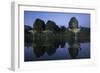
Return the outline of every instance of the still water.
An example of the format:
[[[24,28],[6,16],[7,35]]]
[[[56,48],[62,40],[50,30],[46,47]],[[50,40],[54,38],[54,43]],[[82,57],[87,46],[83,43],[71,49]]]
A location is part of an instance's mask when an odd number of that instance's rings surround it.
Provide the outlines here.
[[[34,45],[33,47],[31,46],[26,47],[25,45],[24,52],[24,60],[25,62],[30,61],[34,61],[49,60],[57,60],[72,59],[85,59],[90,58],[90,42],[86,42],[82,43],[76,42],[72,43],[66,42],[62,44],[50,45],[46,44],[46,46],[44,45],[45,46],[41,45],[43,46],[37,45],[38,46]]]

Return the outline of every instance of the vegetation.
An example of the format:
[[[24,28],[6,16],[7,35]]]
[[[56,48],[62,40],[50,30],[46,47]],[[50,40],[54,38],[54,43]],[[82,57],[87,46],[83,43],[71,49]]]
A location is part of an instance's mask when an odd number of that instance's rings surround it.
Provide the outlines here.
[[[78,28],[78,20],[74,17],[72,17],[69,22],[69,27],[70,29],[77,28]]]
[[[24,27],[24,34],[25,32],[24,38],[25,42],[25,46],[27,46],[27,47],[31,45],[32,47],[33,45],[34,51],[35,53],[37,57],[38,57],[42,56],[46,51],[48,55],[51,55],[55,53],[57,48],[58,48],[60,44],[61,47],[65,47],[64,46],[67,41],[69,45],[69,52],[72,57],[72,58],[76,58],[76,57],[78,53],[79,49],[78,49],[80,45],[79,43],[82,42],[86,42],[90,41],[90,28],[82,27],[80,27],[80,32],[76,33],[78,34],[77,37],[78,39],[76,43],[74,38],[75,36],[75,34],[71,31],[68,29],[75,29],[79,28],[78,26],[78,22],[76,18],[74,17],[73,16],[69,22],[69,27],[67,28],[64,26],[59,27],[54,21],[48,20],[46,24],[45,23],[44,21],[40,19],[36,19],[34,23],[33,22],[33,27],[26,25]],[[76,45],[75,46],[75,47],[72,46]]]

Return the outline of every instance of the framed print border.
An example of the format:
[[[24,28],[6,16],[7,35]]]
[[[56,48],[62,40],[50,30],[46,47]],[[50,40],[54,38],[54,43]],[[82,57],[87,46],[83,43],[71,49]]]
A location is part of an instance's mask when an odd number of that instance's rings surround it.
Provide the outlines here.
[[[29,10],[44,11],[59,12],[73,12],[78,13],[76,12],[85,13],[90,13],[91,15],[91,21],[90,19],[91,25],[91,31],[93,32],[95,31],[94,27],[95,25],[93,24],[96,24],[96,8],[92,7],[84,6],[79,5],[81,6],[77,6],[71,5],[73,6],[67,6],[66,4],[66,7],[60,6],[48,6],[38,5],[34,5],[31,3],[21,3],[13,2],[11,8],[12,8],[11,11],[11,40],[12,38],[11,43],[11,69],[15,71],[19,70],[28,69],[44,69],[48,67],[49,68],[61,67],[65,67],[72,66],[70,67],[76,66],[83,65],[81,66],[86,65],[90,65],[90,66],[96,63],[96,49],[94,49],[94,45],[91,45],[91,58],[89,59],[84,59],[80,60],[82,59],[72,60],[67,60],[53,61],[55,60],[51,61],[44,61],[40,62],[42,61],[36,62],[27,62],[29,63],[24,62],[24,38],[23,40],[24,36],[24,25],[23,27],[24,21],[24,10]],[[94,35],[93,37],[93,33],[91,33],[91,44],[94,44],[93,39]]]

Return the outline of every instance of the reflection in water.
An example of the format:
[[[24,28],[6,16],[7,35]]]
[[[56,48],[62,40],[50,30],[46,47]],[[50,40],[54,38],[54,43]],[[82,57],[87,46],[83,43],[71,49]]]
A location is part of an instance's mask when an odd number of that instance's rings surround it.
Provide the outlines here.
[[[71,42],[69,44],[69,49],[68,47],[70,55],[73,59],[76,58],[81,48],[80,47],[80,43],[79,43],[77,41]]]
[[[39,39],[35,39],[34,42],[33,44],[32,42],[34,50],[33,52],[35,53],[36,57],[38,57],[43,56],[45,52],[50,56],[54,54],[55,53],[57,48],[58,48],[60,43],[57,39],[52,39],[55,37],[53,35],[49,35],[52,33],[49,33],[44,32],[44,33],[39,33],[43,35],[38,35],[37,38]],[[46,33],[47,34],[43,34],[45,33]]]
[[[78,28],[78,22],[74,16],[70,21],[69,24],[69,28],[67,28],[63,26],[60,29],[55,23],[55,22],[48,20],[48,21],[45,26],[43,21],[39,19],[37,19],[35,23],[34,28],[30,28],[29,26],[25,26],[25,37],[24,41],[25,39],[25,45],[24,43],[25,48],[24,57],[24,61],[32,61],[47,60],[51,60],[68,59],[75,59],[90,58],[90,28],[86,28],[84,27]],[[85,43],[85,46],[81,46],[81,44],[82,44]]]
[[[56,53],[57,49],[63,49],[61,48],[67,49],[68,49],[68,50],[70,57],[68,57],[73,59],[77,58],[78,55],[81,49],[80,44],[85,42],[86,41],[87,43],[87,40],[83,41],[81,39],[81,42],[75,39],[73,34],[71,34],[70,38],[64,38],[67,36],[59,35],[61,36],[56,35],[52,35],[51,36],[52,32],[47,33],[45,32],[41,33],[38,33],[34,34],[35,38],[32,43],[25,42],[25,46],[28,47],[29,45],[32,46],[33,52],[35,55],[35,59],[27,60],[26,58],[25,61],[29,61],[33,60],[31,61],[38,60],[48,60],[49,58],[41,58],[46,54],[48,54],[45,56],[49,56],[48,57],[53,55],[56,54]],[[56,59],[60,59],[61,58],[56,58],[57,56],[58,55],[55,56],[55,61]],[[67,59],[67,55],[66,58],[64,57],[63,59]],[[51,60],[53,60],[54,58],[50,58]],[[66,42],[68,45],[69,46],[66,46]],[[42,59],[39,59],[40,58]]]

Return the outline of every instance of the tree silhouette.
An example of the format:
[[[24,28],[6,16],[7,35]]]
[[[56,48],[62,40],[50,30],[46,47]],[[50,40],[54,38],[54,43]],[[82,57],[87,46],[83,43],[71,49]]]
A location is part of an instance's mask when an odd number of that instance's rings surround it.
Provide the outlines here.
[[[46,24],[46,29],[49,30],[53,31],[54,33],[59,31],[60,29],[56,24],[56,23],[50,20],[48,20]]]
[[[66,31],[66,27],[65,26],[61,26],[60,29],[62,32],[65,31]]]
[[[77,28],[78,28],[78,20],[74,17],[72,17],[69,22],[69,27],[70,29]]]
[[[33,26],[33,27],[36,31],[41,32],[44,30],[45,30],[45,22],[42,20],[38,18],[37,18],[34,23]]]

